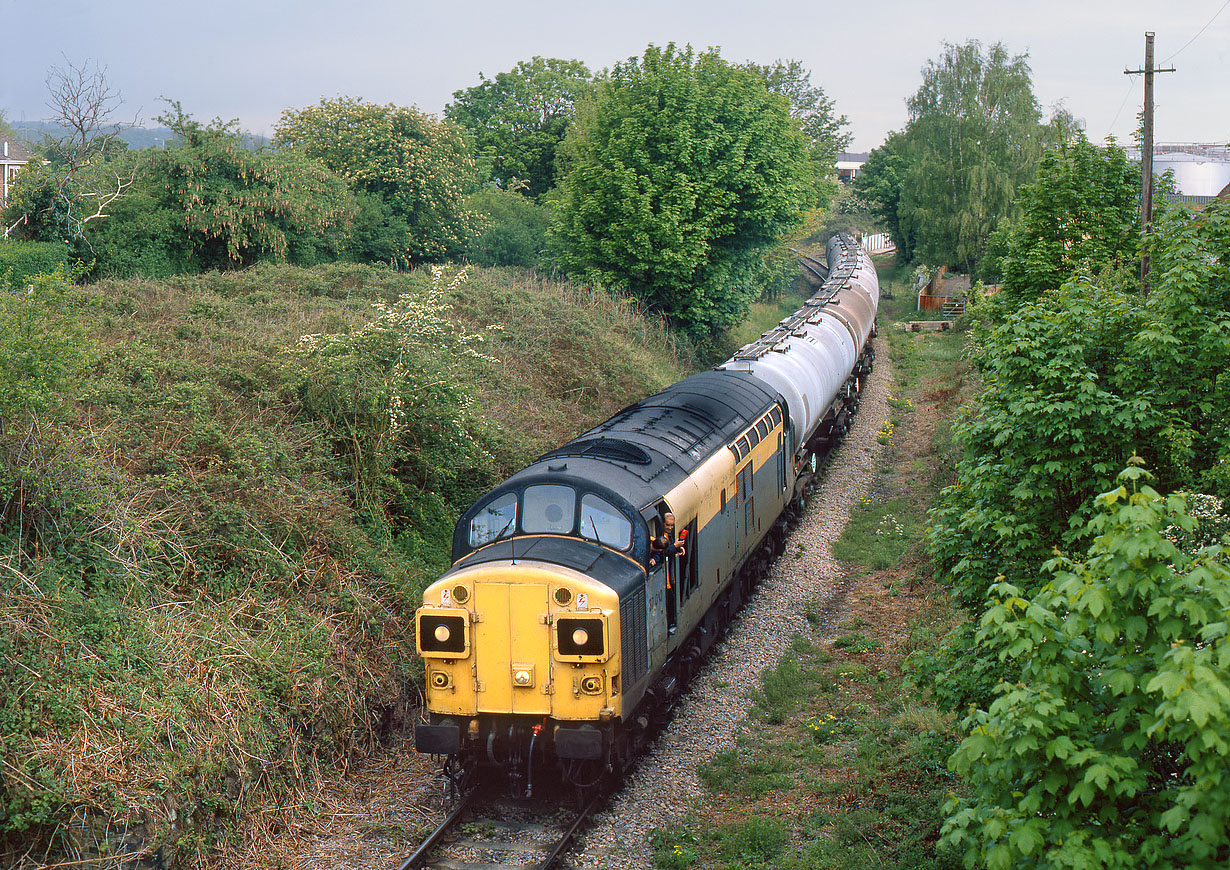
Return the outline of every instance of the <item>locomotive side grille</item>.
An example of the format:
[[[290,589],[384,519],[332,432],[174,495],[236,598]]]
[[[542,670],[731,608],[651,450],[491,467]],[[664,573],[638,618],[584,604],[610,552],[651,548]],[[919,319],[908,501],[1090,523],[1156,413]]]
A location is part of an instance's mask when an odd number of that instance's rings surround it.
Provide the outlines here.
[[[625,686],[631,685],[641,678],[648,669],[648,659],[646,625],[646,598],[644,588],[640,588],[622,602],[620,610],[620,626],[622,641],[623,682]]]

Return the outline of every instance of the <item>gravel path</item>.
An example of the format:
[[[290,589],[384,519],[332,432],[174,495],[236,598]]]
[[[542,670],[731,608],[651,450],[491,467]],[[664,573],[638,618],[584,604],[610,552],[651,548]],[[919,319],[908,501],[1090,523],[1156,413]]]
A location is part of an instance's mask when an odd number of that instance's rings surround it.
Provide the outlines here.
[[[777,560],[723,643],[696,678],[663,735],[641,761],[610,808],[597,819],[586,835],[583,850],[571,857],[577,867],[616,870],[650,870],[652,863],[648,837],[655,828],[667,828],[705,795],[696,769],[720,750],[733,746],[736,729],[747,713],[762,670],[785,654],[794,635],[813,632],[804,614],[807,602],[821,602],[820,637],[837,636],[843,574],[831,554],[831,544],[839,537],[855,504],[868,495],[882,451],[875,434],[889,415],[887,399],[893,379],[884,337],[875,338],[876,364],[867,384],[851,431],[818,482],[804,517],[787,542],[784,555]]]

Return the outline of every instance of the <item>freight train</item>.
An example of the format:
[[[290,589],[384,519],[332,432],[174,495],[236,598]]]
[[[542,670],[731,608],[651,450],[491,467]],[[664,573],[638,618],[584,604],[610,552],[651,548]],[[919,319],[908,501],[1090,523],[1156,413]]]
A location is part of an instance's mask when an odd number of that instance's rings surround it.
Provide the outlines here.
[[[668,709],[711,645],[723,634],[762,571],[783,547],[788,523],[799,515],[818,462],[845,432],[870,364],[880,286],[870,258],[852,238],[841,233],[829,240],[823,285],[799,310],[715,369],[690,377],[627,408],[574,440],[548,453],[483,496],[461,517],[454,534],[452,568],[427,588],[416,616],[417,648],[425,660],[427,721],[415,727],[417,751],[446,757],[446,770],[499,764],[518,782],[546,759],[555,759],[570,780],[581,785],[635,757],[656,716]]]

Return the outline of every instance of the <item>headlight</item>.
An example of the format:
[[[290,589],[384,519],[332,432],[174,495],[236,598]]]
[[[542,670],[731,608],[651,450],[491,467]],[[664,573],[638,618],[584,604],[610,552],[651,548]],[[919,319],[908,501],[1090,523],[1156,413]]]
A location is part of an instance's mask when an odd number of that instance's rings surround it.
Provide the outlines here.
[[[562,656],[601,656],[605,653],[604,632],[604,622],[601,618],[589,617],[560,617],[557,621],[557,639],[558,653]]]
[[[425,608],[420,610],[417,616],[417,639],[420,653],[437,657],[461,657],[467,652],[467,634],[468,616],[463,612],[433,608]]]

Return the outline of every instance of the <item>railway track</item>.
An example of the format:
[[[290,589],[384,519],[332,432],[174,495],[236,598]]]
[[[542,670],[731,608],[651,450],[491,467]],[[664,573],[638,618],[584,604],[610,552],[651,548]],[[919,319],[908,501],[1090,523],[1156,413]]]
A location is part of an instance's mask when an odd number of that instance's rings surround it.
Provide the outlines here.
[[[582,809],[570,811],[561,808],[562,801],[557,796],[519,800],[495,796],[490,789],[475,787],[464,792],[446,817],[399,866],[397,870],[548,870],[562,866],[560,860],[578,832],[605,798],[603,792],[591,797]]]

